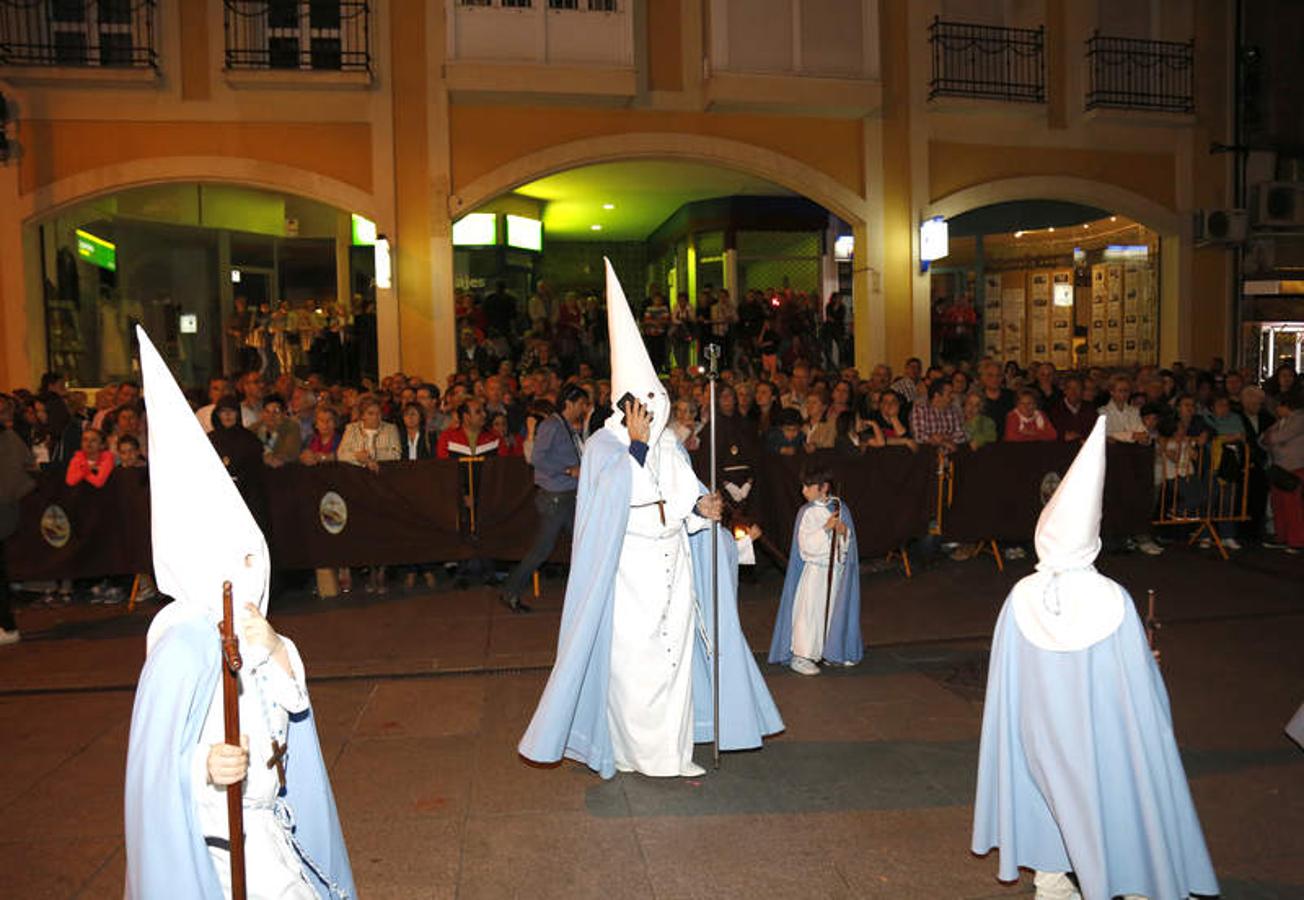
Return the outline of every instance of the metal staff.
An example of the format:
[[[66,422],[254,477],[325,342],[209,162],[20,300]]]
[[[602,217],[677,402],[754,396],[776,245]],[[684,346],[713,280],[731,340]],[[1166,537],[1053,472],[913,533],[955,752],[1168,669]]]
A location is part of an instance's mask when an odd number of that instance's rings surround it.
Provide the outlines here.
[[[711,527],[712,574],[711,583],[712,607],[712,657],[713,675],[712,679],[713,701],[713,765],[717,770],[720,765],[720,664],[719,563],[718,555],[719,523],[713,519]],[[713,497],[717,491],[717,417],[716,398],[720,349],[717,344],[708,344],[704,351],[709,362],[710,454],[710,490]]]
[[[238,673],[242,665],[234,629],[232,583],[226,580],[223,584],[223,619],[219,627],[223,665],[222,672],[225,744],[241,747]],[[237,782],[226,786],[232,894],[232,900],[246,900],[245,848],[244,844],[242,782]]]
[[[1147,591],[1147,614],[1144,622],[1148,644],[1158,663],[1160,655],[1157,645],[1157,634],[1162,624],[1157,618],[1155,609],[1156,605],[1156,596],[1154,588]]]
[[[829,567],[826,586],[826,616],[825,629],[822,643],[827,644],[828,636],[831,626],[831,619],[833,603],[832,590],[834,579],[837,556],[837,547],[838,533],[837,528],[833,526],[830,530],[830,544]],[[840,507],[838,499],[831,499],[830,503],[831,511],[831,517],[839,515]]]

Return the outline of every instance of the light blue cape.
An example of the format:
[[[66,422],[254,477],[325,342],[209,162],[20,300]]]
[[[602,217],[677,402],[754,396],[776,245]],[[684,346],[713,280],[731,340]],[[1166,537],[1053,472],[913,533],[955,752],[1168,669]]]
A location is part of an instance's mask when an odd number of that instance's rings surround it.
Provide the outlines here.
[[[863,659],[864,645],[860,624],[860,595],[859,558],[854,521],[846,502],[840,502],[841,518],[848,528],[847,562],[833,598],[833,606],[824,646],[824,658],[835,663],[858,663]],[[805,564],[800,552],[798,534],[802,517],[813,504],[807,503],[800,508],[796,517],[785,581],[777,614],[768,658],[770,663],[785,664],[791,662],[792,620],[795,597]]]
[[[191,792],[191,762],[194,753],[204,751],[198,744],[209,706],[219,686],[221,660],[217,629],[205,617],[195,617],[172,626],[149,652],[137,688],[130,732],[125,789],[125,824],[128,898],[184,897],[199,900],[222,900],[224,895],[199,824]],[[356,897],[350,864],[310,707],[306,714],[290,717],[285,797],[296,819],[295,837],[334,883]],[[326,886],[305,866],[305,872],[319,896],[328,897]]]
[[[1219,890],[1175,740],[1167,693],[1130,596],[1122,623],[1113,634],[1083,650],[1068,652],[1043,650],[1030,643],[1019,630],[1008,599],[996,626],[990,661],[980,749],[972,849],[978,855],[999,848],[999,879],[1017,880],[1019,866],[1050,872],[1075,871],[1085,900],[1104,900],[1126,893],[1155,898],[1184,898],[1190,894],[1217,895]]]
[[[605,778],[613,777],[616,771],[607,713],[612,625],[616,573],[628,521],[632,480],[628,447],[608,430],[601,430],[585,446],[578,491],[570,574],[560,627],[556,661],[533,718],[517,749],[523,757],[541,763],[555,763],[565,756],[583,763]],[[783,731],[784,726],[741,630],[736,604],[737,548],[726,529],[719,529],[720,569],[719,587],[721,640],[720,749],[739,750],[760,747],[763,736]],[[712,740],[712,665],[699,630],[692,656],[694,737],[697,743]],[[711,636],[711,528],[689,537],[695,593],[704,621],[702,630]]]

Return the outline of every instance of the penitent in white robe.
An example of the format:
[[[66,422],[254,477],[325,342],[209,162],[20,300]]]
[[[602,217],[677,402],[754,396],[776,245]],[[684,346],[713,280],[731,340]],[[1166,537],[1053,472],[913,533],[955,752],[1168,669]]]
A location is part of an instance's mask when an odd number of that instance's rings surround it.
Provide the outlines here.
[[[822,658],[827,631],[827,601],[829,596],[828,581],[831,543],[830,532],[824,528],[831,515],[829,501],[818,501],[811,504],[802,516],[797,535],[799,549],[804,565],[793,603],[791,648],[793,655],[817,662]],[[837,562],[835,567],[832,596],[836,597],[845,566],[848,537],[842,534],[838,539]]]
[[[653,776],[700,775],[702,770],[692,762],[693,739],[692,662],[697,619],[688,535],[710,524],[692,512],[701,492],[694,472],[675,446],[673,436],[667,429],[642,466],[630,455],[627,463],[633,467],[630,515],[616,574],[608,698],[608,719],[617,769]],[[656,500],[665,500],[664,525]]]
[[[274,805],[280,788],[277,770],[266,765],[272,754],[272,731],[284,735],[290,715],[304,711],[309,704],[302,661],[292,641],[283,638],[294,675],[290,676],[260,648],[240,646],[244,664],[240,672],[240,728],[249,739],[249,766],[244,788],[244,815],[247,897],[251,900],[315,900],[318,896],[306,877],[301,860],[291,844],[289,833],[276,819]],[[207,759],[210,746],[224,741],[223,695],[219,688],[210,706],[191,767],[192,791],[205,837],[228,838],[226,791],[207,782]],[[227,897],[231,896],[229,850],[209,845],[209,853]],[[285,759],[287,766],[294,749],[290,747]]]

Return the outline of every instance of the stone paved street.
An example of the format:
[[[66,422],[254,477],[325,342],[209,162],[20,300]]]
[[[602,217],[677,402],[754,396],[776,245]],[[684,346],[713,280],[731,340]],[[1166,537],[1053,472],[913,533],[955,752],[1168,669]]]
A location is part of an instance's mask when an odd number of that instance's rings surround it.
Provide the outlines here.
[[[518,617],[497,606],[488,589],[321,601],[293,593],[271,609],[274,625],[297,640],[308,664],[314,705],[362,898],[803,897],[976,898],[1032,894],[1030,876],[1012,886],[995,881],[996,858],[975,858],[967,851],[988,637],[1006,590],[1031,564],[1011,563],[1003,575],[987,560],[920,566],[910,581],[891,570],[864,578],[866,664],[811,679],[762,666],[788,728],[759,752],[726,755],[722,770],[699,779],[653,780],[626,774],[606,783],[578,766],[532,768],[514,752],[551,662],[564,583],[548,578],[536,614]],[[1179,547],[1160,556],[1106,555],[1100,566],[1143,600],[1147,587],[1158,589],[1163,665],[1195,798],[1226,898],[1304,897],[1304,754],[1284,737],[1281,727],[1304,697],[1304,558],[1249,551],[1226,563]],[[78,606],[20,611],[24,642],[0,652],[0,752],[7,765],[0,791],[0,897],[121,897],[124,867],[121,804],[128,722],[147,620],[154,610]],[[766,647],[782,578],[770,569],[744,591],[743,618],[753,649]]]

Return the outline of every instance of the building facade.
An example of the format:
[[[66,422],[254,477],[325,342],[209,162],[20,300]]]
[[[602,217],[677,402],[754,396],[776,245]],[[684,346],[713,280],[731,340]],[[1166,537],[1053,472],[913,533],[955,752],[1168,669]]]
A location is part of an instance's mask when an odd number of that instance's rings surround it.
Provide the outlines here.
[[[1233,60],[1231,0],[1078,3],[1065,0],[599,0],[142,0],[133,4],[0,2],[0,93],[6,100],[8,159],[0,168],[0,380],[6,388],[30,384],[50,365],[59,328],[48,302],[61,288],[58,248],[48,244],[41,227],[69,211],[128,192],[186,185],[230,190],[147,203],[119,203],[113,216],[161,217],[181,228],[221,227],[220,204],[247,189],[287,196],[272,237],[311,235],[337,245],[337,294],[348,296],[356,277],[347,264],[351,214],[372,220],[391,248],[393,283],[374,292],[379,366],[443,379],[455,359],[453,221],[532,180],[592,163],[651,159],[708,163],[768,180],[812,200],[851,226],[855,237],[851,284],[858,366],[928,355],[932,314],[929,277],[921,266],[920,223],[1012,200],[1066,201],[1103,209],[1140,223],[1157,235],[1158,359],[1200,361],[1234,355],[1232,260],[1225,245],[1197,243],[1192,212],[1230,206],[1232,159],[1208,148],[1229,138]],[[205,282],[211,308],[225,310],[236,290],[222,274]],[[215,239],[218,273],[232,265],[231,246]],[[166,290],[177,292],[186,272],[173,271]],[[186,300],[167,307],[186,315]]]

